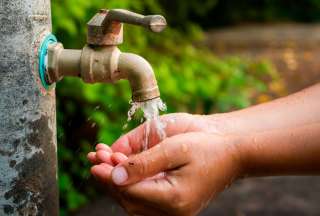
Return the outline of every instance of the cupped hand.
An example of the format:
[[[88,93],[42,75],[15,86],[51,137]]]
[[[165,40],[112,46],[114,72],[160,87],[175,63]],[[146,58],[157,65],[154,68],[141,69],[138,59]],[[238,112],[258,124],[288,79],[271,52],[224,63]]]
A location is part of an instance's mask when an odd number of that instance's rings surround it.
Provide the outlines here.
[[[149,150],[139,153],[143,142],[144,126],[141,126],[125,135],[115,142],[111,149],[102,145],[97,146],[97,151],[94,156],[92,152],[89,160],[98,165],[94,165],[91,170],[93,175],[110,189],[113,190],[115,196],[130,215],[195,215],[216,195],[241,174],[241,162],[236,145],[226,137],[206,132],[205,123],[198,116],[194,117],[190,115],[179,114],[174,116],[176,121],[171,121],[169,116],[164,117],[168,123],[166,128],[167,138],[161,141],[155,136],[151,135],[150,148]],[[151,134],[156,132],[152,130]]]
[[[127,156],[141,152],[143,147],[143,144],[145,140],[145,129],[146,125],[145,123],[121,137],[113,144],[111,148],[104,144],[98,144],[96,147],[96,152],[89,152],[88,157],[89,161],[94,164],[106,163],[112,165],[116,165],[119,160],[124,159],[124,155]],[[203,117],[205,116],[186,114],[188,113],[175,113],[161,116],[160,120],[165,126],[164,130],[165,130],[166,137],[170,137],[179,134],[191,132],[203,131],[207,129],[209,125],[207,119]],[[157,144],[161,141],[156,128],[154,124],[151,124],[150,132],[148,139],[148,149]],[[116,155],[113,155],[113,151],[117,153]]]

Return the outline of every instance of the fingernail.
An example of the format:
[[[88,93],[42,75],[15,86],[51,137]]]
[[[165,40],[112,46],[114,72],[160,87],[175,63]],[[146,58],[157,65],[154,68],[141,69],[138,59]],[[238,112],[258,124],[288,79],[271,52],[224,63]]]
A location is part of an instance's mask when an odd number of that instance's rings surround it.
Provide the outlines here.
[[[121,166],[119,167],[117,167],[113,170],[112,175],[112,179],[115,184],[120,185],[124,183],[128,178],[128,174],[125,168]]]

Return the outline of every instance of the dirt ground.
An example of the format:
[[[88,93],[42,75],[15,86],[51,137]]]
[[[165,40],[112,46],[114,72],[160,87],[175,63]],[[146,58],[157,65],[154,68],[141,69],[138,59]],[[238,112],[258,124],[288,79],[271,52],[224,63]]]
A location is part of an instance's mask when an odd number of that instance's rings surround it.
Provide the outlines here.
[[[245,56],[251,58],[266,58],[271,60],[280,72],[288,88],[288,92],[294,92],[320,81],[320,34],[320,25],[280,24],[262,26],[256,25],[236,27],[210,31],[207,35],[206,44],[218,55],[222,56],[235,54]],[[207,209],[205,209],[199,216],[280,216],[284,215],[297,216],[320,216],[320,177],[273,177],[271,178],[262,178],[248,179],[237,182],[224,192],[215,200],[210,203]],[[110,215],[121,216],[125,214],[121,208],[109,198],[103,197],[80,210],[77,216],[95,216]]]

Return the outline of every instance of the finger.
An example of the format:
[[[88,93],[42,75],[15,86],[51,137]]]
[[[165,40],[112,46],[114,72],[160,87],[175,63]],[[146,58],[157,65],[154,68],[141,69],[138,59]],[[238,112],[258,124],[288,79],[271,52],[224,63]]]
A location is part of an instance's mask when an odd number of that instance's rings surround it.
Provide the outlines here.
[[[196,131],[201,129],[194,124],[195,120],[195,116],[189,114],[183,113],[176,113],[174,114],[164,115],[160,117],[160,120],[165,126],[164,130],[166,134],[166,137],[170,137],[178,134],[190,131]],[[121,152],[126,155],[129,155],[133,153],[141,152],[142,146],[145,140],[145,136],[146,122],[118,139],[110,148],[115,152]],[[151,124],[150,132],[148,137],[149,145],[149,149],[160,142],[160,138],[158,134],[157,129],[154,123]]]
[[[113,167],[111,165],[102,163],[103,164],[96,165],[91,168],[91,174],[98,180],[103,183],[105,183],[109,184],[111,180],[111,174]]]
[[[133,153],[133,150],[129,143],[130,142],[134,142],[132,141],[130,141],[129,134],[132,132],[130,132],[127,134],[122,136],[117,140],[115,142],[111,147],[112,151],[115,152],[120,152],[128,156],[129,155]],[[130,139],[132,140],[132,138]]]
[[[97,164],[98,163],[96,157],[96,152],[89,152],[87,155],[87,159],[93,164]]]
[[[98,163],[106,163],[113,166],[113,163],[111,159],[111,153],[108,152],[104,150],[98,150],[96,153],[96,159]]]
[[[99,150],[104,150],[110,153],[112,153],[112,149],[107,145],[102,143],[98,143],[100,144],[97,144],[95,148],[97,152]]]
[[[122,153],[118,152],[114,153],[111,155],[111,160],[115,166],[124,161],[128,159],[128,157]]]
[[[177,167],[182,166],[189,162],[190,158],[189,144],[195,142],[193,134],[181,134],[164,140],[158,145],[148,150],[138,154],[132,156],[127,160],[119,164],[112,172],[112,178],[113,182],[117,185],[126,185],[135,183],[145,178],[150,177],[167,170],[173,169]]]

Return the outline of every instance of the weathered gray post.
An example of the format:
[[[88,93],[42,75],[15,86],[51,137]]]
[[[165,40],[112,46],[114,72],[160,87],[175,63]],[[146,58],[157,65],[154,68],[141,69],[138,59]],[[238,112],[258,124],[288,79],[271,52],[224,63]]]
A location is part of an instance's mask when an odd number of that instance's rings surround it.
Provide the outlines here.
[[[37,47],[45,30],[50,31],[51,26],[50,5],[50,0],[0,0],[0,215],[58,215],[57,169],[56,148],[55,98],[53,89],[47,94],[40,85],[36,67],[36,57]]]

